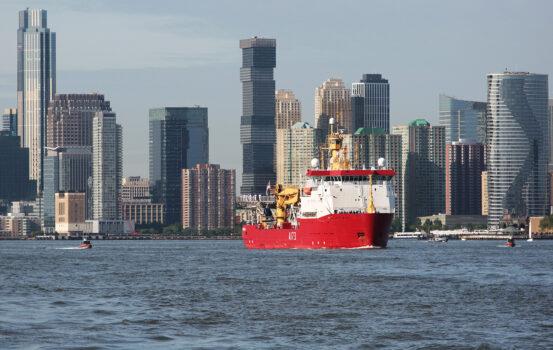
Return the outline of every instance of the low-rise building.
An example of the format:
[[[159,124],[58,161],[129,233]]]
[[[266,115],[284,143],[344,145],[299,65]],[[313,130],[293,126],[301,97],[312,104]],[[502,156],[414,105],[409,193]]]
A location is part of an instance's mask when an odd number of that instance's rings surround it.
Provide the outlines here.
[[[139,176],[132,176],[123,178],[121,190],[121,202],[137,202],[148,203],[151,201],[150,196],[150,182],[148,178],[142,178]]]
[[[165,206],[161,203],[137,202],[122,202],[122,216],[123,220],[133,221],[135,224],[142,225],[155,223],[164,224],[164,212]]]
[[[55,231],[61,234],[65,234],[76,231],[82,231],[82,224],[84,224],[86,219],[86,194],[83,192],[59,192],[55,194]]]
[[[60,238],[64,239],[71,238],[79,238],[85,236],[122,236],[132,234],[135,230],[134,222],[126,220],[87,220],[82,223],[74,223],[67,225],[67,231],[61,232],[57,232]]]
[[[9,237],[26,236],[30,236],[34,232],[38,232],[40,229],[40,221],[39,217],[33,216],[26,216],[22,214],[13,214],[11,213],[6,216],[0,216],[0,236]]]
[[[434,223],[437,219],[441,222],[442,226],[452,229],[466,227],[470,225],[478,227],[487,225],[487,216],[477,215],[457,215],[437,214],[434,215],[419,217],[418,218],[423,225],[427,220],[429,220]]]

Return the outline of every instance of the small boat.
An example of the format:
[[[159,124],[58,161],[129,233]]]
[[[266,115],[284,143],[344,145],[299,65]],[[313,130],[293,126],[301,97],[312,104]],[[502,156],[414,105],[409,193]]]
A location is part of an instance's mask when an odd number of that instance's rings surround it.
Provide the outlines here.
[[[532,231],[532,221],[530,220],[528,232],[528,237],[527,241],[529,242],[533,242]]]
[[[85,237],[81,243],[79,247],[81,249],[91,249],[92,247],[91,241],[87,238]]]
[[[516,240],[512,237],[510,238],[509,238],[505,244],[506,247],[514,247],[516,246],[515,241]]]
[[[448,237],[436,236],[435,236],[428,239],[428,242],[432,242],[447,243],[448,241]]]

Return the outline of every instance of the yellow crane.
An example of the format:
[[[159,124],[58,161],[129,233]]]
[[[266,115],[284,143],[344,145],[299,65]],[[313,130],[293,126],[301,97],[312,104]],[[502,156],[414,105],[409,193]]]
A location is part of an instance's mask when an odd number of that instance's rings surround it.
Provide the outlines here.
[[[292,187],[288,187],[284,188],[282,184],[276,184],[274,190],[275,199],[276,205],[276,221],[277,227],[282,227],[283,223],[288,221],[287,209],[291,206],[298,204],[300,201],[300,189]]]

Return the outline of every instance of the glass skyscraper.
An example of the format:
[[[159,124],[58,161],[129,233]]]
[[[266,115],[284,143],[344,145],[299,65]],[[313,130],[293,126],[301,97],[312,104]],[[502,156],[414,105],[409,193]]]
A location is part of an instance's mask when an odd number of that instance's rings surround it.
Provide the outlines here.
[[[204,107],[168,107],[150,109],[149,114],[149,177],[153,184],[153,201],[165,204],[166,211],[165,223],[170,224],[179,223],[181,219],[181,174],[183,168],[191,168],[199,164],[208,163],[209,147],[208,109]]]
[[[482,144],[486,143],[486,102],[471,101],[458,99],[440,93],[439,98],[439,121],[440,125],[445,127],[446,133],[446,143],[457,142],[460,140],[468,140]]]
[[[5,131],[9,132],[9,134],[13,136],[17,136],[17,109],[13,108],[6,108],[0,118],[0,131]]]
[[[28,159],[29,155],[28,149],[20,147],[20,140],[19,136],[12,135],[9,131],[0,131],[0,202],[7,202],[23,200],[31,200],[35,198],[36,194],[36,182],[29,179]]]
[[[535,74],[523,72],[505,72],[488,75],[487,137],[487,159],[489,207],[488,224],[492,228],[498,226],[502,221],[524,219],[528,216],[541,216],[547,214],[547,168],[549,156],[548,139],[548,76],[543,74]]]
[[[29,149],[29,166],[31,178],[37,180],[38,192],[42,191],[42,163],[44,155],[45,137],[45,124],[48,104],[56,89],[56,35],[47,27],[47,11],[39,9],[27,9],[19,12],[19,28],[17,32],[17,68],[18,134],[21,138],[22,146]]]
[[[353,132],[360,128],[375,129],[380,129],[387,133],[390,131],[390,87],[387,79],[383,79],[381,74],[363,74],[362,79],[358,82],[352,84],[352,96],[351,103],[353,126]]]
[[[241,194],[260,194],[265,193],[266,187],[269,182],[275,184],[274,153],[276,139],[275,118],[275,83],[273,71],[276,66],[276,39],[254,38],[240,40],[240,47],[242,51],[242,66],[240,72],[240,77],[242,84],[242,97],[243,105],[241,121],[241,143],[243,147],[243,166]]]

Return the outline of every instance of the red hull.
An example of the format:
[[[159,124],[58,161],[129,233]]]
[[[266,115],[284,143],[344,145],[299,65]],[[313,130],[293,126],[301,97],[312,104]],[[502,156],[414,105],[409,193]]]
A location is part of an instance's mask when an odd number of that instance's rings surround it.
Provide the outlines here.
[[[244,225],[242,232],[243,244],[250,249],[343,249],[366,248],[385,248],[388,240],[388,234],[392,220],[394,214],[364,214],[332,214],[318,219],[298,219],[298,228],[262,229],[255,225]]]

